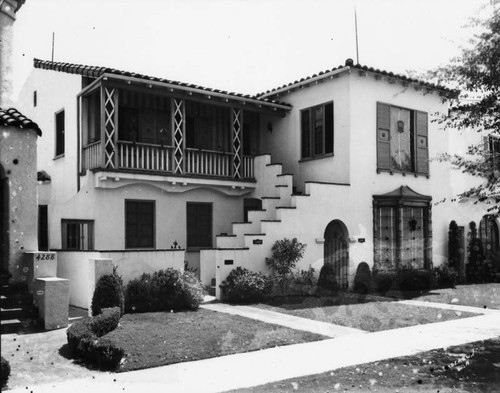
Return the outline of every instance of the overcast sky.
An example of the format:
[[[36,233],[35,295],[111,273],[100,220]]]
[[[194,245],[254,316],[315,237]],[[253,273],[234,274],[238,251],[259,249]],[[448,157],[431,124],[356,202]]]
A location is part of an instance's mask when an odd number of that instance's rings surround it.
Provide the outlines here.
[[[356,60],[354,6],[357,10],[360,64],[400,73],[413,69],[422,71],[444,63],[459,52],[456,47],[470,36],[470,30],[463,27],[483,4],[490,4],[488,0],[218,0],[28,0],[19,12],[14,31],[14,87],[16,93],[31,70],[34,57],[50,60],[52,35],[55,31],[55,61],[104,66],[232,91],[254,94],[342,64],[350,57]]]

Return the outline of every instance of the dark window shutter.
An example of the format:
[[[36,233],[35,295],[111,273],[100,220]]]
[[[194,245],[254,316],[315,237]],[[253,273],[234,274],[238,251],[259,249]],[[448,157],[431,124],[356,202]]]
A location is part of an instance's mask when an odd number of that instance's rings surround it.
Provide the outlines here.
[[[126,248],[154,248],[155,217],[155,205],[153,201],[126,201],[125,222],[126,230]]]
[[[212,247],[212,205],[208,203],[187,203],[187,247]]]
[[[422,112],[418,111],[416,114],[416,152],[417,150],[416,159],[416,168],[418,173],[422,173],[429,174],[429,164],[428,141],[428,115],[426,112]]]
[[[325,154],[333,153],[334,149],[334,120],[333,103],[325,104]]]
[[[310,141],[311,137],[310,132],[310,110],[305,110],[301,112],[301,125],[302,139],[302,158],[306,158],[311,156]]]
[[[377,103],[377,169],[391,169],[390,143],[390,106],[382,103]]]
[[[65,140],[65,114],[64,110],[56,114],[56,150],[55,154],[56,156],[64,154]]]

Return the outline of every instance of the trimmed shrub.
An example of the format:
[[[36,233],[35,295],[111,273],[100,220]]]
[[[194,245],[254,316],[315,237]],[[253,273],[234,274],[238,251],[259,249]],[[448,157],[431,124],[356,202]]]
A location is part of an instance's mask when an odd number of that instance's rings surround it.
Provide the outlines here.
[[[91,305],[92,315],[96,316],[100,314],[104,308],[119,307],[122,316],[124,312],[124,298],[122,280],[116,273],[101,276],[96,285],[93,296]]]
[[[392,289],[397,287],[397,272],[394,270],[386,270],[388,271],[380,270],[374,270],[372,277],[373,287],[378,294],[384,295]]]
[[[143,273],[141,277],[137,279],[132,280],[127,284],[125,292],[125,312],[146,312],[152,309],[152,302],[150,290],[151,277],[149,274]]]
[[[460,234],[458,225],[455,221],[451,221],[449,226],[448,239],[448,266],[451,268],[458,269],[460,260],[460,238],[459,234]]]
[[[110,340],[102,336],[114,330],[118,325],[120,317],[120,307],[103,309],[101,314],[95,317],[82,320],[75,323],[68,328],[67,333],[68,346],[73,356],[80,357],[89,364],[103,370],[116,369],[124,355],[123,349],[119,348]]]
[[[121,312],[119,307],[115,307],[113,308],[107,308],[102,310],[102,313],[92,319],[90,323],[90,327],[92,331],[97,337],[101,337],[117,328],[119,323],[120,319]]]
[[[433,269],[434,283],[437,288],[454,288],[458,280],[458,274],[457,270],[451,267],[445,266],[438,266]]]
[[[193,273],[189,272],[182,272],[173,268],[169,268],[154,273],[151,278],[150,285],[150,293],[152,305],[152,311],[163,311],[189,309],[196,310],[203,300],[205,293],[203,286]]]
[[[354,281],[354,291],[361,294],[365,294],[369,292],[371,283],[371,272],[369,266],[366,262],[362,262],[358,265]]]
[[[433,278],[433,274],[431,270],[426,270],[416,269],[410,266],[406,266],[397,270],[397,281],[399,285],[399,289],[404,292],[408,292],[427,291],[432,287]]]
[[[277,287],[278,287],[281,294],[286,295],[288,291],[289,285],[293,274],[293,270],[296,266],[297,263],[303,256],[306,246],[305,244],[298,242],[296,238],[290,239],[285,238],[282,240],[277,240],[273,245],[271,258],[266,258],[266,262],[272,273],[271,277]]]
[[[325,263],[321,268],[317,284],[318,289],[321,291],[325,291],[329,293],[337,292],[338,288],[338,284],[336,280],[335,270],[333,264],[329,263]]]
[[[220,285],[223,295],[224,300],[233,303],[244,303],[258,301],[271,294],[273,284],[270,278],[261,273],[252,272],[245,268],[237,267],[231,271],[225,280]]]
[[[8,380],[10,376],[11,370],[9,362],[2,356],[0,359],[0,388],[4,388],[7,386]]]
[[[80,356],[83,355],[80,344],[84,339],[93,339],[95,336],[91,328],[91,318],[86,318],[72,324],[67,330],[67,339],[69,348],[71,353],[76,356]]]
[[[291,294],[298,295],[312,295],[317,284],[317,280],[314,275],[315,269],[311,266],[306,270],[301,270],[297,272],[293,273],[289,290]]]

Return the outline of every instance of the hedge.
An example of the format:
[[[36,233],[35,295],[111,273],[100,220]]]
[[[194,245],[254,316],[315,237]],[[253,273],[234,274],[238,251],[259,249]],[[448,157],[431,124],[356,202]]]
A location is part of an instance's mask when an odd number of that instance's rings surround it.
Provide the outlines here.
[[[0,360],[0,388],[4,389],[7,385],[8,381],[11,371],[9,362],[2,356]]]
[[[223,296],[223,300],[232,303],[245,303],[259,301],[271,293],[273,286],[272,280],[268,277],[261,273],[257,273],[241,267],[237,267],[231,271],[225,280],[220,285]]]

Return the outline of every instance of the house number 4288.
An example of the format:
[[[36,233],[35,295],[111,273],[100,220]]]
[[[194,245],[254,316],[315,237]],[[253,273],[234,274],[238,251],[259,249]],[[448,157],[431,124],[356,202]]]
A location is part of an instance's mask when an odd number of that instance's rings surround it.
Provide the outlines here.
[[[55,258],[55,254],[37,254],[36,259],[37,261],[50,260],[54,260]]]

